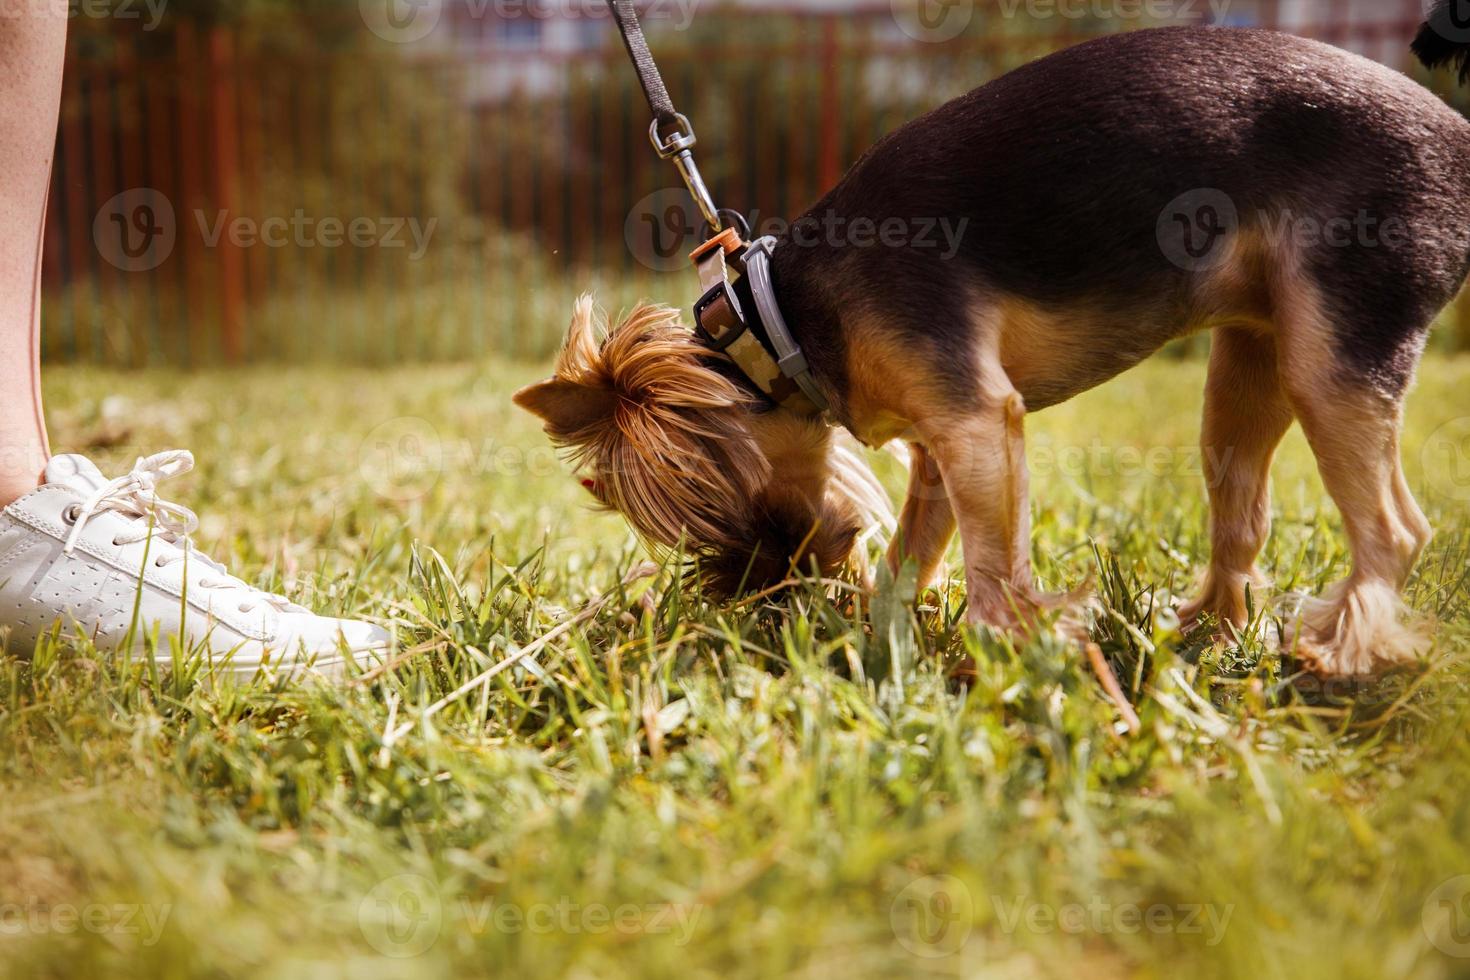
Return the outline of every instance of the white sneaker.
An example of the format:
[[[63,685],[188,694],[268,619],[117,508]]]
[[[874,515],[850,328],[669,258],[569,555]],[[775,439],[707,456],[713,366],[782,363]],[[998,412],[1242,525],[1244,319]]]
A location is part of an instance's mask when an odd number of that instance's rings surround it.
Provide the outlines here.
[[[0,642],[8,633],[8,650],[28,656],[39,638],[61,620],[64,630],[80,629],[100,647],[117,649],[130,641],[134,658],[148,656],[143,639],[156,628],[160,639],[154,654],[161,667],[173,663],[169,636],[180,636],[184,652],[210,656],[214,669],[246,679],[267,666],[283,674],[340,674],[349,660],[366,663],[382,661],[392,642],[388,632],[368,623],[318,616],[284,598],[253,588],[195,549],[188,538],[198,520],[187,508],[158,499],[156,482],[192,470],[192,454],[175,450],[141,459],[128,475],[108,482],[90,460],[78,455],[56,456],[47,466],[44,485],[5,508],[0,518]]]

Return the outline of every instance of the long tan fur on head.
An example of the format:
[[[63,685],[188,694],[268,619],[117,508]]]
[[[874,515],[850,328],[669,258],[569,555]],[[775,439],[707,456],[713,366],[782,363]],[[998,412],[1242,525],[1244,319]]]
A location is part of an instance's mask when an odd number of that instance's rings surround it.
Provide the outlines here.
[[[683,544],[700,562],[706,585],[721,595],[772,584],[797,569],[808,572],[813,559],[824,573],[835,571],[847,561],[861,524],[844,478],[832,489],[776,471],[752,424],[765,409],[762,402],[717,367],[722,357],[702,345],[680,321],[679,312],[666,306],[640,305],[609,330],[588,296],[577,301],[567,339],[551,379],[516,392],[515,403],[541,417],[552,440],[569,451],[572,462],[591,476],[590,485],[601,503],[622,513],[646,542],[660,550]],[[813,441],[811,453],[827,453],[826,437]],[[845,478],[853,475],[845,460],[838,466]]]
[[[682,539],[714,545],[726,542],[739,527],[753,497],[770,476],[769,466],[755,445],[743,418],[757,406],[750,394],[711,366],[709,353],[680,322],[679,311],[660,305],[639,305],[610,331],[588,295],[575,304],[570,330],[551,379],[517,392],[515,403],[543,418],[552,441],[570,449],[573,463],[590,471],[600,501],[624,514],[641,536],[657,546],[672,547]]]

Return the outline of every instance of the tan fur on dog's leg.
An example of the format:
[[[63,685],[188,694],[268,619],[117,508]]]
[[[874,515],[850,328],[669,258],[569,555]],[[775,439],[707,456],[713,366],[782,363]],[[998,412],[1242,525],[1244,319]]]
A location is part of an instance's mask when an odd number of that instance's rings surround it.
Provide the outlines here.
[[[1213,333],[1201,443],[1203,463],[1210,503],[1211,560],[1197,597],[1180,609],[1180,618],[1189,623],[1207,613],[1215,615],[1221,624],[1246,625],[1246,586],[1264,587],[1264,580],[1254,563],[1270,532],[1269,470],[1277,447],[1292,421],[1292,413],[1279,379],[1275,340],[1239,327],[1220,327]]]
[[[1038,611],[1063,605],[1076,596],[1044,594],[1035,588],[1030,559],[1028,474],[1024,453],[1024,402],[997,366],[982,373],[987,383],[982,400],[983,408],[966,416],[928,420],[918,428],[926,434],[925,445],[938,463],[956,517],[964,553],[970,622],[1009,628],[1034,626]]]
[[[1015,501],[1025,492],[1017,486],[1008,450],[1004,405],[997,405],[980,413],[946,422],[943,433],[925,440],[937,461],[954,510],[963,548],[969,605],[968,616],[972,622],[1008,627],[1018,625],[1028,612],[1024,598],[1031,588],[1029,555],[1016,553]]]
[[[913,558],[918,564],[918,586],[921,591],[931,585],[939,574],[945,553],[956,529],[956,520],[938,465],[932,454],[919,443],[910,443],[910,476],[906,500],[899,521],[898,531],[889,548],[888,557],[890,569],[896,572],[904,560]]]
[[[1430,645],[1427,625],[1406,608],[1399,593],[1429,537],[1428,524],[1410,495],[1400,467],[1401,398],[1384,394],[1367,383],[1341,381],[1319,306],[1300,297],[1299,313],[1283,325],[1281,366],[1284,386],[1314,452],[1324,484],[1340,510],[1353,555],[1353,572],[1319,599],[1307,599],[1289,626],[1290,640],[1297,653],[1319,673],[1336,676],[1369,674],[1418,659]]]

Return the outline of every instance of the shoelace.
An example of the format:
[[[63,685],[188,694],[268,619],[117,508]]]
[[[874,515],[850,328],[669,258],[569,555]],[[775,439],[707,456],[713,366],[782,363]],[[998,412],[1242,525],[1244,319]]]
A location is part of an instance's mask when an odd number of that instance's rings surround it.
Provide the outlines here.
[[[283,612],[294,605],[285,597],[257,589],[229,575],[225,566],[194,548],[189,536],[198,526],[198,518],[189,508],[158,497],[156,488],[159,481],[187,473],[193,469],[194,457],[187,450],[170,450],[139,459],[129,473],[105,484],[79,504],[70,505],[67,516],[72,526],[64,544],[63,552],[70,556],[89,521],[99,513],[110,512],[135,519],[129,528],[115,537],[113,543],[118,546],[138,543],[152,535],[176,547],[177,551],[158,555],[153,562],[160,568],[188,559],[202,563],[223,578],[200,578],[196,584],[205,589],[231,589],[246,592],[247,598],[238,607],[243,614],[252,611],[263,601]]]

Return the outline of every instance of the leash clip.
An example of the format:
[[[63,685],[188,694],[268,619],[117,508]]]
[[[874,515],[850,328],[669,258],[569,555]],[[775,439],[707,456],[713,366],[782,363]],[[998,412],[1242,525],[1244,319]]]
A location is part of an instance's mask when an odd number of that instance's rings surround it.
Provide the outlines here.
[[[660,122],[656,119],[650,124],[649,133],[650,140],[658,156],[673,163],[706,223],[713,231],[719,232],[723,227],[720,211],[716,206],[694,160],[691,150],[698,141],[690,122],[683,114],[674,113],[675,128],[666,135],[660,131]]]
[[[658,156],[662,159],[670,159],[679,153],[692,149],[697,143],[697,138],[687,117],[680,112],[673,115],[677,125],[666,137],[661,131],[660,121],[656,119],[650,124],[649,138]]]

